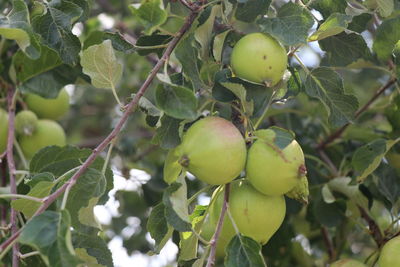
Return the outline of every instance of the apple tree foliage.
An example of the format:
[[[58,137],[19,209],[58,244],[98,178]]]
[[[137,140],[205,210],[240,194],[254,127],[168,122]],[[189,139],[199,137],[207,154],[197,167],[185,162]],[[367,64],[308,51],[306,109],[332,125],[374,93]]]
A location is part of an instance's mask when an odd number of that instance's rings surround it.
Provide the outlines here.
[[[232,121],[250,143],[256,122],[262,130],[273,125],[292,131],[304,151],[310,192],[307,205],[286,197],[287,212],[283,224],[267,244],[261,246],[249,237],[236,235],[229,244],[225,259],[216,259],[216,265],[237,266],[323,266],[342,258],[356,259],[371,267],[377,264],[381,247],[400,233],[400,92],[398,79],[400,72],[400,0],[298,0],[294,1],[268,0],[175,0],[111,1],[95,0],[1,0],[0,5],[0,107],[10,114],[26,109],[25,94],[35,94],[45,98],[55,98],[67,84],[71,96],[69,113],[59,121],[67,135],[67,147],[50,146],[39,151],[30,159],[25,158],[16,141],[5,154],[1,150],[0,187],[0,266],[113,266],[112,255],[106,243],[118,235],[128,253],[160,253],[167,240],[171,240],[180,248],[175,262],[180,266],[202,266],[206,264],[210,245],[199,240],[195,224],[204,218],[208,207],[198,205],[199,196],[210,196],[213,188],[192,177],[179,176],[180,166],[162,172],[168,151],[180,144],[183,134],[194,121],[210,114]],[[283,45],[288,53],[287,71],[280,83],[271,88],[245,81],[233,75],[230,66],[230,54],[235,43],[244,35],[252,32],[262,32],[271,35]],[[118,202],[118,214],[102,226],[93,214],[94,206],[104,204],[111,198]],[[127,105],[136,99],[138,106],[112,138],[105,139],[127,112]],[[113,190],[113,175],[132,183],[132,189]],[[134,169],[144,170],[150,178],[135,175]],[[4,135],[9,127],[0,120],[0,133]],[[97,147],[104,139],[109,146]],[[156,243],[148,242],[148,233]]]

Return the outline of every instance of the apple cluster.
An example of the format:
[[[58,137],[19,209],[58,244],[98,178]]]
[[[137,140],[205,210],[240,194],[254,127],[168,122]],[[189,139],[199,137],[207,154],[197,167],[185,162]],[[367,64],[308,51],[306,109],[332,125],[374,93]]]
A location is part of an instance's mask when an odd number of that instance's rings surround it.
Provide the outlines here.
[[[308,193],[304,156],[300,146],[294,139],[289,141],[284,138],[286,144],[276,145],[277,133],[288,131],[278,128],[273,128],[256,131],[253,144],[247,149],[246,143],[240,132],[231,122],[219,117],[210,116],[195,122],[186,132],[181,143],[175,150],[178,161],[184,168],[203,182],[214,185],[222,185],[230,182],[229,212],[232,218],[225,219],[217,246],[217,255],[222,257],[225,253],[225,248],[236,232],[235,227],[243,235],[250,237],[262,244],[266,243],[282,224],[286,211],[284,194],[291,194],[298,198],[304,198]],[[224,193],[224,187],[218,187],[213,194],[208,214],[203,223],[201,234],[205,239],[210,240],[216,229],[223,203]]]
[[[56,121],[66,114],[69,109],[69,96],[66,90],[62,89],[56,98],[52,99],[44,98],[35,94],[26,94],[24,100],[27,109],[25,109],[17,113],[15,119],[15,130],[17,139],[23,153],[27,159],[31,159],[36,152],[47,146],[53,145],[64,146],[66,143],[66,136],[64,130]],[[8,115],[6,111],[0,108],[0,153],[3,153],[6,148],[8,127]]]

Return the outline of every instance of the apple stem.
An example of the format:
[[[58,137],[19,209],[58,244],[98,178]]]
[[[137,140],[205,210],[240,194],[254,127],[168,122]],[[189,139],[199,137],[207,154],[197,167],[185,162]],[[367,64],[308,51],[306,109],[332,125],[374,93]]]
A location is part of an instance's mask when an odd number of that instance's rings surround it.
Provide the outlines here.
[[[190,161],[187,155],[183,155],[179,160],[178,163],[183,167],[187,168],[189,165]]]
[[[227,211],[229,198],[230,189],[230,185],[229,183],[225,185],[225,186],[223,203],[220,216],[215,233],[210,241],[210,253],[209,258],[208,258],[206,267],[211,267],[215,265],[215,260],[217,244],[218,239],[222,230],[223,223],[226,211]]]

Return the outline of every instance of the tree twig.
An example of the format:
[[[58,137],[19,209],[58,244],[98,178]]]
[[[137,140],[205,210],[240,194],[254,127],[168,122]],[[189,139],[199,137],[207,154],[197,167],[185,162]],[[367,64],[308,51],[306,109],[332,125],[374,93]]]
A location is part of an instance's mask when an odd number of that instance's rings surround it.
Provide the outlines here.
[[[15,124],[14,126],[15,116],[15,100],[14,102],[16,92],[14,86],[8,86],[7,103],[8,101],[8,126],[7,149],[6,147],[7,155],[7,159],[8,169],[10,188],[11,194],[17,194],[17,188],[15,174],[16,169],[13,155]],[[11,214],[10,218],[11,228],[11,233],[13,234],[17,233],[18,229],[17,211],[11,207]],[[12,267],[19,267],[19,247],[18,243],[15,243],[12,248]]]
[[[332,262],[336,259],[336,252],[333,244],[331,238],[330,240],[329,234],[325,226],[322,226],[321,229],[321,234],[322,234],[325,245],[327,248],[329,257],[329,261]]]
[[[356,119],[371,106],[371,105],[384,91],[392,86],[397,80],[397,78],[392,78],[384,85],[376,91],[376,92],[366,104],[358,110],[355,114],[355,119]],[[324,140],[317,145],[317,149],[323,149],[328,145],[338,138],[340,137],[350,124],[351,123],[347,123],[333,133]]]
[[[50,195],[44,199],[43,203],[35,213],[32,218],[42,213],[61,195],[69,188],[70,188],[75,184],[78,179],[89,167],[97,157],[120,132],[123,126],[132,112],[134,112],[140,99],[146,91],[158,72],[177,45],[183,36],[190,28],[201,9],[200,5],[194,4],[194,8],[188,16],[184,24],[174,38],[170,42],[163,55],[153,68],[145,81],[134,97],[127,106],[121,118],[115,127],[105,139],[95,148],[91,154],[80,167],[76,173],[71,178],[71,179]],[[0,245],[0,252],[4,250],[17,239],[22,230],[18,230],[8,239],[4,243]]]
[[[222,230],[225,214],[227,210],[229,198],[230,188],[230,184],[226,184],[224,190],[224,196],[223,203],[220,216],[215,233],[210,241],[210,255],[209,255],[206,267],[210,267],[214,266],[218,239]]]
[[[359,206],[357,206],[360,212],[361,216],[368,224],[369,230],[372,237],[378,246],[379,247],[381,247],[384,243],[384,239],[382,235],[381,231],[377,223],[371,218],[366,210],[362,207],[358,205]]]

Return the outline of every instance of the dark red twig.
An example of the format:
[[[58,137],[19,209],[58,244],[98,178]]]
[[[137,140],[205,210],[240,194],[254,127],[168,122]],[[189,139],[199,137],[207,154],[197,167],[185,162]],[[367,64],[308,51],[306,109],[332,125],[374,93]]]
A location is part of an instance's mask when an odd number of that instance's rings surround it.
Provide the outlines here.
[[[369,230],[372,237],[378,246],[379,247],[381,247],[384,243],[384,238],[378,225],[374,220],[374,219],[371,218],[366,210],[360,206],[358,206],[361,216],[368,224]]]
[[[210,255],[209,255],[206,267],[211,267],[215,265],[215,261],[217,244],[218,239],[222,230],[222,228],[225,216],[228,206],[229,197],[230,191],[230,184],[226,184],[224,190],[224,199],[222,207],[220,216],[215,233],[210,241],[210,245],[211,247],[210,251]]]
[[[327,248],[328,253],[329,257],[329,261],[332,262],[336,259],[336,252],[333,243],[325,226],[322,226],[321,228],[321,232],[325,245]]]
[[[14,136],[14,132],[15,126],[14,127],[15,113],[15,105],[14,100],[15,88],[11,86],[8,86],[7,103],[8,101],[8,133],[6,153],[7,159],[9,179],[10,186],[10,190],[12,194],[17,194],[17,188],[15,176],[15,163],[13,155]],[[17,211],[11,207],[11,214],[10,218],[11,228],[11,233],[14,234],[18,232],[18,224]],[[12,267],[19,267],[19,247],[18,243],[14,243],[12,250],[13,253],[12,258]]]

